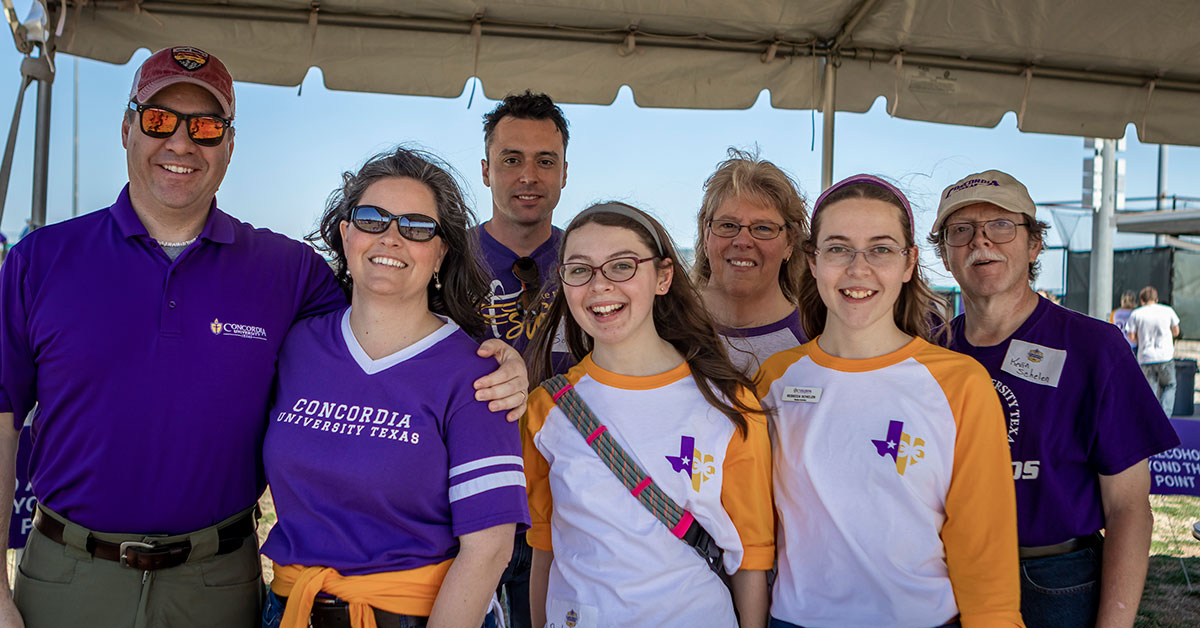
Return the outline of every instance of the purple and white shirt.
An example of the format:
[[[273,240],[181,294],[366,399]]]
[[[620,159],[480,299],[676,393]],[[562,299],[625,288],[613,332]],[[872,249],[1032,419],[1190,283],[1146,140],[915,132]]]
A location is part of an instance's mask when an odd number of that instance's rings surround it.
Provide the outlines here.
[[[1118,329],[1109,323],[1079,314],[1041,299],[1030,317],[1005,341],[990,347],[976,347],[966,341],[962,314],[951,322],[953,337],[951,348],[975,358],[989,371],[1005,412],[1016,488],[1019,543],[1023,546],[1052,545],[1102,529],[1104,523],[1098,475],[1114,475],[1151,456],[1179,445],[1179,440]]]
[[[275,405],[270,411],[263,456],[279,520],[261,550],[277,563],[332,567],[345,576],[408,570],[445,561],[458,554],[458,536],[503,524],[516,523],[521,530],[529,525],[519,428],[474,399],[473,380],[494,371],[494,362],[475,356],[478,345],[452,322],[397,353],[373,361],[360,346],[349,327],[349,309],[296,323],[281,351]]]
[[[531,307],[532,320],[521,318],[518,305],[523,286],[512,270],[513,263],[521,257],[491,236],[482,225],[473,230],[478,236],[484,264],[490,275],[490,295],[481,308],[487,327],[488,336],[504,340],[524,356],[531,338],[545,318],[559,287],[557,270],[559,249],[563,234],[561,229],[553,226],[550,238],[531,253],[530,257],[535,261],[541,282],[538,294]],[[553,359],[555,373],[565,373],[572,363],[561,335],[556,338]]]
[[[14,412],[14,427],[19,428],[36,402],[38,409],[32,423],[31,478],[35,495],[45,505],[84,527],[103,532],[179,534],[207,527],[253,505],[264,487],[260,453],[276,360],[285,336],[295,320],[345,306],[345,298],[325,262],[310,247],[281,235],[243,223],[212,206],[199,238],[172,261],[148,234],[131,205],[126,187],[111,207],[33,231],[12,249],[0,272],[0,412]]]
[[[740,370],[750,376],[755,374],[763,362],[773,354],[804,344],[807,340],[802,330],[798,308],[784,318],[764,326],[745,328],[718,327],[718,331],[722,339],[727,343],[729,355],[734,365]]]

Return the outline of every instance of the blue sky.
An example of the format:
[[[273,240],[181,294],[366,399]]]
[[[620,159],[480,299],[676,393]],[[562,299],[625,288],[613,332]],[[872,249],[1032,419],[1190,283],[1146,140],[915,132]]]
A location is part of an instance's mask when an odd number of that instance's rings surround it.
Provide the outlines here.
[[[481,182],[479,161],[483,154],[481,116],[494,106],[477,85],[472,103],[470,81],[459,98],[445,99],[327,91],[320,69],[312,69],[300,88],[237,83],[236,143],[231,166],[218,196],[219,206],[242,219],[298,238],[312,229],[342,171],[355,168],[370,155],[399,143],[419,145],[441,155],[458,169],[471,194],[480,222],[491,216],[490,195]],[[563,105],[570,124],[568,183],[554,219],[560,225],[596,199],[620,199],[646,209],[661,218],[681,246],[690,247],[695,240],[695,216],[702,194],[702,183],[730,146],[753,147],[793,175],[811,201],[819,194],[821,114],[805,110],[774,110],[765,91],[749,110],[713,111],[638,108],[629,89],[623,88],[612,105]],[[1036,202],[1079,200],[1084,147],[1082,138],[1018,132],[1012,112],[993,130],[890,119],[882,98],[865,114],[837,113],[834,180],[863,171],[895,178],[912,199],[920,228],[930,225],[940,190],[967,174],[991,168],[1005,170],[1027,184]],[[119,131],[132,75],[150,51],[141,49],[125,67],[79,59],[79,211],[83,213],[108,206],[127,179]],[[59,55],[53,101],[48,222],[70,218],[72,205],[72,113],[74,57]],[[29,215],[36,86],[32,86],[26,96],[10,188],[0,229],[12,238]],[[1131,125],[1127,136],[1127,195],[1153,196],[1157,179],[1157,146],[1140,144]],[[1170,148],[1169,193],[1200,197],[1200,149],[1174,146]],[[0,120],[9,120],[18,88],[20,56],[9,43],[0,43]],[[1041,285],[1055,289],[1061,284],[1057,259],[1047,259]],[[1083,219],[1071,240],[1072,246],[1087,249],[1091,222]],[[1117,247],[1151,246],[1152,237],[1117,236]],[[935,271],[941,268],[929,255],[924,256]],[[1049,243],[1059,244],[1056,224]]]

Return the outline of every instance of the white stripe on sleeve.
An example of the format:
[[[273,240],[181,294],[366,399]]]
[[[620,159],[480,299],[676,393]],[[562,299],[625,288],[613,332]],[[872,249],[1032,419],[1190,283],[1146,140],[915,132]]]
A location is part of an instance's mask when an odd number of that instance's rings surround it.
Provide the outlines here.
[[[482,458],[455,466],[450,468],[448,472],[448,477],[452,478],[467,472],[490,466],[503,465],[515,465],[523,469],[523,458],[520,456],[508,455],[501,455]]]
[[[491,490],[504,487],[517,486],[526,487],[525,473],[518,471],[503,471],[482,476],[450,487],[449,492],[449,499],[451,503]]]

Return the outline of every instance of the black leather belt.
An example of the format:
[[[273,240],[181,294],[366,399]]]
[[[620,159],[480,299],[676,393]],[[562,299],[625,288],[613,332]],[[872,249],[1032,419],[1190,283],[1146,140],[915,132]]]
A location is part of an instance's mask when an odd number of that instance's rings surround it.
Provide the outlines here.
[[[118,543],[104,541],[88,534],[85,551],[95,557],[116,562],[139,571],[148,571],[176,567],[186,562],[193,547],[189,540],[161,544],[150,541],[129,541]],[[251,510],[245,515],[229,523],[218,530],[219,545],[215,555],[222,555],[232,553],[241,547],[246,538],[254,535],[256,527],[255,511]],[[37,509],[34,517],[33,526],[45,536],[55,542],[65,546],[64,535],[65,524]]]
[[[1024,560],[1057,556],[1067,554],[1103,544],[1103,535],[1098,531],[1090,535],[1073,538],[1058,544],[1042,546],[1019,546],[1019,559]]]
[[[339,599],[318,597],[314,601],[310,617],[310,628],[351,628],[349,609],[349,603]],[[396,614],[373,607],[377,628],[419,628],[427,625],[428,617]],[[287,598],[280,596],[279,600],[286,605]]]

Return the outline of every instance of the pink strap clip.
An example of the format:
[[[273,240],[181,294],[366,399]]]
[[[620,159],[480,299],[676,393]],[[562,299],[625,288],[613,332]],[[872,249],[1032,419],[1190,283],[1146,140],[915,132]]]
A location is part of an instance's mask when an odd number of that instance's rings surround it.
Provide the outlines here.
[[[607,429],[604,425],[600,425],[592,432],[587,436],[586,441],[589,446]]]
[[[559,398],[572,388],[573,388],[573,384],[569,384],[553,394],[552,399],[556,404]]]
[[[684,511],[683,516],[681,517],[679,522],[675,527],[671,528],[671,533],[681,540],[686,533],[694,519],[693,515],[690,512]]]

